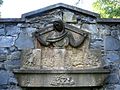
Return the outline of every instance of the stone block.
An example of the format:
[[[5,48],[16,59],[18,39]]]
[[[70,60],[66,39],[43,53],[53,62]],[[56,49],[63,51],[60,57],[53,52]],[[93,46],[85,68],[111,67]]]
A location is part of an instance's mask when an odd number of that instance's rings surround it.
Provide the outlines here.
[[[0,66],[0,70],[5,70],[4,62],[3,64],[1,61]]]
[[[64,12],[63,16],[63,20],[66,22],[77,22],[77,19],[74,13],[66,11],[67,12]]]
[[[105,59],[107,62],[114,62],[119,61],[120,58],[118,54],[116,53],[110,52],[106,54]]]
[[[41,67],[41,49],[24,49],[22,52],[21,59],[22,57],[22,68],[31,69],[40,69]]]
[[[30,35],[29,37],[27,33],[20,33],[19,38],[16,40],[15,45],[18,49],[23,50],[21,49],[34,48],[34,42],[32,37],[31,39]]]
[[[8,81],[10,77],[9,78],[9,73],[8,72],[4,70],[0,70],[0,85],[7,85],[8,83]]]
[[[20,66],[21,64],[21,60],[9,60],[5,61],[5,64],[10,65],[13,66],[11,65],[16,66]]]
[[[6,35],[10,35],[13,36],[15,34],[19,34],[21,31],[19,27],[12,25],[10,25],[6,27],[6,33],[7,31]]]
[[[15,41],[15,37],[9,36],[0,36],[0,47],[9,47],[13,46]]]
[[[88,88],[96,86],[96,87],[98,86],[102,86],[103,83],[109,72],[105,70],[94,69],[84,70],[31,70],[24,69],[20,70],[14,70],[14,72],[18,80],[19,84],[23,87],[88,87]]]
[[[13,46],[8,49],[12,52],[17,51],[17,48],[14,46]]]
[[[114,87],[114,90],[120,90],[120,85],[114,85],[115,89]]]
[[[106,79],[105,83],[108,84],[118,84],[119,82],[119,76],[115,73],[113,73],[109,75]]]
[[[9,55],[7,56],[7,60],[11,60],[20,59],[21,53],[20,51],[16,51],[14,52],[13,52]]]
[[[83,24],[81,28],[83,30],[90,32],[92,34],[98,33],[97,26],[96,24]]]
[[[5,35],[5,32],[4,28],[1,28],[0,31],[0,35]]]
[[[21,60],[8,60],[4,62],[5,66],[5,67],[7,70],[11,70],[20,68],[21,64]]]
[[[0,54],[0,62],[2,62],[6,60],[7,60],[7,55],[5,54]]]
[[[120,41],[117,39],[111,36],[106,36],[104,40],[105,50],[114,50],[112,51],[116,50],[120,50]]]
[[[103,45],[103,42],[102,41],[98,41],[96,40],[95,42],[91,43],[91,46],[89,46],[93,49],[101,49]]]
[[[32,34],[36,31],[38,30],[36,28],[32,28],[28,27],[30,28],[26,28],[26,32],[28,33],[28,36],[32,37]]]
[[[17,85],[18,83],[15,77],[10,77],[9,82],[10,85]]]
[[[0,54],[9,54],[9,50],[6,48],[0,48]]]

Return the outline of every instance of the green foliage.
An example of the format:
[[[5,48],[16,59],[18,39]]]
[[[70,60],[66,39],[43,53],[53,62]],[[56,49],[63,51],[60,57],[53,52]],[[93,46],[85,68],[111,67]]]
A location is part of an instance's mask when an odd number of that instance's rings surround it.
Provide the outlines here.
[[[120,18],[120,0],[97,0],[93,3],[93,7],[94,11],[100,14],[102,18]]]

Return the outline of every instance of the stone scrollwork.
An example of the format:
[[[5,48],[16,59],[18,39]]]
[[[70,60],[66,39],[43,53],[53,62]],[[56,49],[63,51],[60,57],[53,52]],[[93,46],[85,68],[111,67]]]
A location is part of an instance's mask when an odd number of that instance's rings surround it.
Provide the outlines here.
[[[59,48],[64,47],[68,45],[71,45],[73,47],[79,47],[84,41],[87,35],[88,34],[84,32],[80,32],[82,31],[76,27],[74,27],[74,26],[63,23],[63,21],[61,20],[55,20],[57,21],[53,21],[53,25],[43,28],[43,29],[36,32],[35,31],[35,36],[42,45],[47,46],[51,45],[51,44],[56,47],[61,47]],[[76,41],[73,34],[72,33],[72,32],[76,33],[80,36]],[[45,35],[46,34],[48,35]]]

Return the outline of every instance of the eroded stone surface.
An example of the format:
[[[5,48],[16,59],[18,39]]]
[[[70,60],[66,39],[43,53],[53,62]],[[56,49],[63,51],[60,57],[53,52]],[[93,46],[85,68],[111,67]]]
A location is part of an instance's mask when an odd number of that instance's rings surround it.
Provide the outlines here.
[[[88,48],[89,44],[89,42],[87,39],[82,46],[78,48],[74,48],[70,46],[69,47],[60,49],[61,48],[57,48],[53,47],[55,48],[45,47],[41,47],[41,49],[32,49],[26,50],[25,52],[25,49],[22,56],[24,57],[22,59],[24,63],[23,64],[23,68],[25,67],[29,67],[29,69],[31,65],[31,68],[35,66],[36,68],[38,68],[42,67],[42,69],[81,69],[96,68],[101,66],[101,60],[100,62],[101,57],[101,53],[100,50],[91,50]],[[37,67],[36,66],[36,62],[40,63],[41,61],[41,64],[38,64]],[[36,57],[36,60],[34,60],[34,57]],[[40,50],[41,52],[37,52],[37,50],[39,51]],[[35,52],[36,50],[36,54]]]
[[[0,28],[0,35],[5,35],[5,31],[4,28]]]
[[[25,49],[27,50],[23,50],[22,53],[22,68],[33,69],[40,69],[41,67],[41,49]]]
[[[64,49],[54,49],[44,48],[46,49],[42,49],[42,67],[46,69],[64,69],[64,63],[66,54],[66,50]]]
[[[19,84],[24,87],[83,87],[81,86],[85,87],[100,86],[101,86],[101,84],[104,80],[106,77],[108,73],[104,70],[100,71],[95,69],[92,69],[88,70],[16,70],[15,74],[20,76],[18,77],[17,77],[19,81]],[[17,73],[17,72],[21,72],[22,73]]]

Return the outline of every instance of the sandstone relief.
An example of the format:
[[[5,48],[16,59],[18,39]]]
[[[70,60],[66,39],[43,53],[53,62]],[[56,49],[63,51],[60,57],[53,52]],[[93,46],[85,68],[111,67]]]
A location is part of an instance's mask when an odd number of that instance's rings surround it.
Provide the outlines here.
[[[41,49],[26,49],[22,51],[22,61],[23,59],[22,64],[23,65],[22,68],[27,69],[25,68],[30,69],[40,69],[41,65]]]
[[[37,39],[37,43],[39,46],[37,44],[36,48],[36,49],[27,50],[23,51],[23,66],[24,68],[28,68],[35,69],[35,68],[40,69],[77,69],[82,69],[95,68],[100,66],[100,60],[99,62],[101,52],[97,51],[94,51],[98,53],[97,54],[96,56],[93,49],[93,51],[91,50],[90,52],[89,48],[90,38],[89,40],[90,35],[89,32],[84,31],[79,28],[72,25],[66,23],[60,19],[55,20],[50,23],[50,24],[43,28],[38,30],[33,34],[36,39]]]
[[[35,35],[38,40],[41,44],[45,46],[49,46],[51,44],[55,47],[62,48],[68,45],[68,44],[72,46],[73,47],[79,47],[84,41],[87,35],[88,34],[84,32],[80,33],[82,32],[77,28],[70,25],[66,25],[66,27],[62,20],[55,20],[57,21],[53,21],[53,25],[46,28],[42,28],[44,29],[36,32],[35,31]],[[71,31],[74,32],[78,34],[79,34],[78,40],[77,38],[75,41],[73,34],[70,32]],[[49,33],[45,38],[45,35],[43,34],[46,34]],[[67,29],[71,30],[69,31],[67,31],[65,30]],[[50,28],[51,27],[53,28]],[[76,29],[78,30],[75,30]]]

